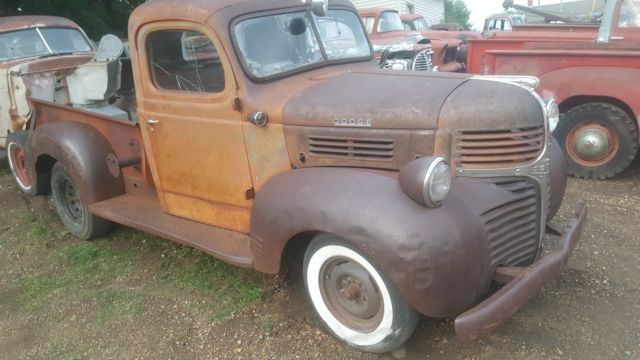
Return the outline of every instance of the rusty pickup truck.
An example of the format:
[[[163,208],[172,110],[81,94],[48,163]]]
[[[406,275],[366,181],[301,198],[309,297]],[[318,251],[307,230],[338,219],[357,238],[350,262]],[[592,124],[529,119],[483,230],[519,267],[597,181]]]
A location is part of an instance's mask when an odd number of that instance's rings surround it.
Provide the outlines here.
[[[570,175],[583,178],[606,179],[621,173],[630,165],[638,152],[639,142],[640,107],[637,82],[640,77],[640,1],[636,0],[607,1],[601,24],[557,24],[517,27],[512,32],[495,34],[484,39],[470,41],[468,67],[470,72],[485,75],[531,75],[539,78],[540,85],[537,91],[543,96],[556,98],[562,115],[554,135],[563,148],[568,162],[568,171]],[[512,2],[507,1],[504,6],[511,6]]]
[[[412,75],[379,69],[362,23],[354,7],[346,0],[185,1],[157,0],[140,5],[130,17],[129,36],[135,99],[112,99],[109,82],[117,78],[119,48],[113,43],[106,47],[106,56],[75,68],[50,70],[54,99],[30,98],[31,114],[27,130],[9,135],[13,173],[20,188],[30,194],[51,192],[56,211],[70,233],[83,240],[102,236],[113,221],[199,249],[229,263],[271,274],[278,274],[291,244],[307,247],[301,262],[306,290],[322,324],[339,340],[362,351],[385,352],[401,346],[413,332],[421,313],[433,318],[456,317],[455,331],[463,340],[475,339],[507,320],[546,284],[560,274],[581,234],[586,218],[586,208],[580,203],[564,228],[549,223],[562,203],[566,178],[562,153],[550,135],[549,118],[557,117],[552,101],[544,102],[531,88],[501,79],[477,78],[460,74],[426,72]],[[541,250],[545,229],[558,229],[559,246],[544,255]],[[506,285],[480,302],[494,281]],[[108,90],[102,99],[89,91],[97,86]]]

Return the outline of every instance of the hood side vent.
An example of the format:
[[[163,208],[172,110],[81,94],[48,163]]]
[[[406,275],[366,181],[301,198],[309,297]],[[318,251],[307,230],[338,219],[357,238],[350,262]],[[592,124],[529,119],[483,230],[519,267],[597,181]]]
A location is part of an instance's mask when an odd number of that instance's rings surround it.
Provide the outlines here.
[[[320,157],[343,158],[380,161],[394,161],[394,141],[387,139],[375,139],[319,136],[308,136],[308,148],[311,155]]]

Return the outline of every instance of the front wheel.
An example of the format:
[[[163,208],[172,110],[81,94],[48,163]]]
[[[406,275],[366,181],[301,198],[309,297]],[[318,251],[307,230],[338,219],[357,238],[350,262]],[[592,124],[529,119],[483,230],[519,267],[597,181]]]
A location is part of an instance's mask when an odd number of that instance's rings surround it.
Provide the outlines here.
[[[638,150],[638,131],[635,122],[629,114],[622,109],[613,105],[605,103],[587,103],[571,109],[562,116],[554,135],[563,148],[567,159],[567,171],[569,175],[581,178],[606,179],[619,174],[631,164]]]
[[[98,217],[90,213],[88,207],[81,199],[79,190],[74,180],[62,164],[58,162],[53,166],[51,178],[51,189],[54,206],[61,220],[72,235],[81,239],[88,240],[105,234],[108,230],[110,225],[109,221]]]
[[[304,277],[305,285],[312,304],[324,326],[337,338],[352,347],[369,352],[382,353],[394,350],[403,344],[414,332],[419,316],[406,302],[395,288],[373,264],[354,247],[339,238],[329,235],[321,235],[313,240],[305,253],[304,264]]]

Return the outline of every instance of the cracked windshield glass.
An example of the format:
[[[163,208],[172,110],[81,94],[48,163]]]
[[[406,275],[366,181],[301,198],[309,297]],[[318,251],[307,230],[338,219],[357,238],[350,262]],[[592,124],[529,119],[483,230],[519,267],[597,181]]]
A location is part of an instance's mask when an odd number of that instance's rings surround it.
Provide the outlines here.
[[[265,78],[292,71],[297,69],[330,61],[362,58],[371,56],[370,48],[360,22],[356,14],[350,11],[342,10],[330,10],[325,17],[310,16],[308,12],[298,12],[266,16],[245,20],[235,25],[235,32],[237,43],[248,71],[256,78]]]

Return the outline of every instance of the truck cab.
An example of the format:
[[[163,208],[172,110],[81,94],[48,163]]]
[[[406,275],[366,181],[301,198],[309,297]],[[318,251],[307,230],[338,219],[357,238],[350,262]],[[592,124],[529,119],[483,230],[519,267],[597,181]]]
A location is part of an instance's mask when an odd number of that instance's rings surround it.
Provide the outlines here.
[[[549,119],[556,116],[551,105],[517,79],[471,77],[467,75],[424,72],[414,75],[380,69],[358,13],[347,0],[277,0],[256,2],[192,0],[178,5],[172,0],[159,0],[140,5],[130,17],[129,36],[136,101],[135,117],[121,118],[52,101],[30,98],[33,114],[28,131],[11,134],[9,144],[22,153],[22,161],[9,161],[20,189],[30,195],[50,192],[61,220],[73,235],[87,240],[102,235],[113,221],[200,249],[228,263],[271,274],[280,272],[284,252],[293,244],[306,248],[302,266],[306,291],[321,322],[341,341],[358,349],[378,353],[397,349],[411,336],[421,313],[434,318],[456,317],[456,331],[462,339],[474,340],[506,320],[547,282],[558,276],[580,236],[586,219],[586,208],[580,204],[566,226],[557,228],[561,246],[540,258],[544,232],[562,202],[566,180],[561,152],[550,136]],[[495,280],[508,284],[478,305],[474,305]],[[124,111],[118,101],[109,104]]]

